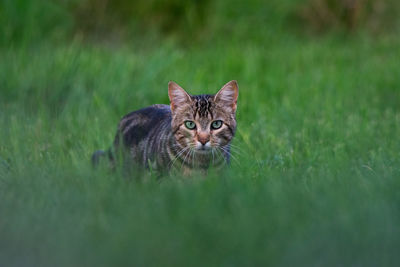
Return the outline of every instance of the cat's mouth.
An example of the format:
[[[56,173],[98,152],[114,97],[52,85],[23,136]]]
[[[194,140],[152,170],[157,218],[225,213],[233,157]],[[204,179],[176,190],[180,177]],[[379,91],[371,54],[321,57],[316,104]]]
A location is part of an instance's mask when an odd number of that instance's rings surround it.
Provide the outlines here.
[[[199,148],[196,148],[196,152],[203,153],[207,153],[211,152],[211,148],[209,147],[203,147]]]
[[[202,145],[200,146],[196,146],[195,149],[196,152],[202,154],[206,154],[211,152],[212,148],[211,146]]]

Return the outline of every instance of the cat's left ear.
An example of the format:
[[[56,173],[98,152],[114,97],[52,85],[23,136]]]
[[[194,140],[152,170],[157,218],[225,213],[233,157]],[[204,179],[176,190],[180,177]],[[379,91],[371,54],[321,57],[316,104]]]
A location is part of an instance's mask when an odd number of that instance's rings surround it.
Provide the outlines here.
[[[237,107],[238,89],[238,85],[236,80],[232,80],[224,85],[215,96],[214,98],[216,102],[219,102],[224,104],[222,105],[228,106],[232,108],[233,112],[235,112]]]

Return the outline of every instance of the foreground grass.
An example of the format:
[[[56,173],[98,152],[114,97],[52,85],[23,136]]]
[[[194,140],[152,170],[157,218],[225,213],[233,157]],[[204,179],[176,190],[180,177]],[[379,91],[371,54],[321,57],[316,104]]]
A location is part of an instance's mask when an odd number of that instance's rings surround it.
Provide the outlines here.
[[[1,50],[0,73],[0,265],[68,266],[83,265],[197,265],[227,265],[340,266],[395,266],[398,261],[400,211],[400,152],[400,90],[399,40],[375,41],[368,39],[355,40],[281,41],[254,43],[224,44],[186,49],[182,49],[172,43],[155,49],[137,51],[131,48],[110,49],[86,46],[77,43],[62,47],[39,46],[31,49]],[[90,154],[96,149],[109,147],[119,118],[129,111],[151,104],[168,102],[166,85],[169,80],[174,80],[193,93],[213,93],[230,79],[237,79],[240,87],[238,126],[233,163],[230,169],[222,173],[211,173],[206,177],[166,177],[158,181],[153,176],[125,178],[107,170],[93,171],[89,165]]]

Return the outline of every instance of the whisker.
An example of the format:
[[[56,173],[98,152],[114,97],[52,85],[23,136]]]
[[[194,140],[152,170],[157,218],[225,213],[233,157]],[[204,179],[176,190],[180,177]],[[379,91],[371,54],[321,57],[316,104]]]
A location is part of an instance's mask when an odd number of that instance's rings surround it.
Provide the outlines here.
[[[248,156],[248,153],[240,148],[235,146],[229,145],[230,152],[234,153],[238,156],[242,156],[243,155]],[[223,147],[226,149],[227,149],[227,147]]]
[[[189,155],[191,154],[192,150],[192,148],[191,147],[187,147],[189,148],[188,154],[187,152],[183,161],[182,161],[180,169],[184,168],[183,167],[183,164],[186,163],[186,159],[188,156]],[[190,158],[190,156],[188,157]]]
[[[221,150],[223,150],[225,153],[229,154],[232,159],[239,165],[240,165],[240,163],[238,159],[231,153],[230,153],[225,149],[227,148],[221,147],[220,146]]]
[[[211,149],[212,155],[212,165],[214,165],[214,148]]]
[[[168,166],[170,167],[174,166],[173,165],[179,157],[189,149],[189,147],[186,147],[184,148],[179,151],[178,152],[176,156],[175,154],[175,158],[171,160],[170,161]]]
[[[229,146],[232,147],[236,148],[240,150],[244,150],[239,146],[235,145],[231,143],[230,142]]]
[[[192,168],[194,168],[195,158],[195,153],[193,149],[192,151]]]
[[[247,154],[247,152],[245,150],[238,146],[230,144],[231,145],[229,145],[232,150],[238,153],[242,153]]]
[[[223,161],[227,162],[227,159],[223,152],[227,153],[222,149],[223,148],[215,150],[220,154],[218,155],[222,155],[220,156],[225,160]]]
[[[242,154],[242,152],[240,151],[238,151],[234,149],[230,148],[229,151],[229,152],[234,153],[235,153],[239,156],[243,155]],[[227,148],[223,148],[226,150],[227,152]]]

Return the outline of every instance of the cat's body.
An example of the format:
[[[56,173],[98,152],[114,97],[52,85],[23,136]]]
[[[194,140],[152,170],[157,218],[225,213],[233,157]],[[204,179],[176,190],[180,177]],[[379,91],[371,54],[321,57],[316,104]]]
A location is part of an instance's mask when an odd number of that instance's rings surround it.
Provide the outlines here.
[[[230,154],[230,143],[234,135],[236,127],[235,115],[238,90],[236,81],[232,81],[221,89],[217,95],[205,95],[191,96],[176,84],[171,81],[169,85],[169,94],[171,105],[156,104],[130,113],[123,117],[119,124],[112,151],[108,154],[113,163],[122,161],[125,166],[144,167],[159,170],[166,170],[177,169],[186,173],[192,169],[206,169],[210,167],[219,167],[229,162]],[[103,154],[98,152],[93,155],[93,161],[98,163],[98,157]]]

